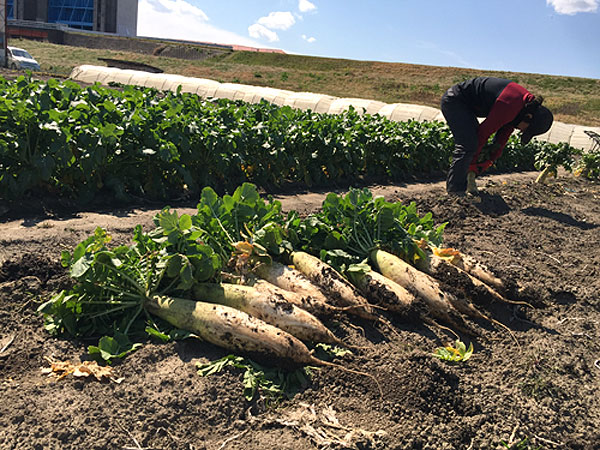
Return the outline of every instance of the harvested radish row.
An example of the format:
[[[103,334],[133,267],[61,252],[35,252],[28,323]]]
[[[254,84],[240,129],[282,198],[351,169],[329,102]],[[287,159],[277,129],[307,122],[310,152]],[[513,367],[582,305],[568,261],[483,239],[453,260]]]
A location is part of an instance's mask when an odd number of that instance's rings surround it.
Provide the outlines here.
[[[261,279],[269,283],[271,286],[263,284],[259,281],[255,283],[255,288],[268,292],[272,290],[271,285],[287,291],[295,293],[299,298],[300,304],[297,305],[318,316],[329,316],[339,312],[339,309],[328,303],[327,298],[319,289],[299,271],[283,264],[273,261],[271,264],[263,263],[256,266],[253,271]]]
[[[321,361],[314,357],[303,343],[298,339],[278,328],[239,310],[226,306],[204,302],[156,295],[146,300],[145,306],[148,311],[177,327],[194,333],[204,340],[216,345],[230,350],[261,354],[278,358],[287,361],[302,365],[314,364],[321,365]]]
[[[354,275],[353,280],[358,288],[372,304],[379,306],[405,319],[413,319],[419,316],[423,307],[422,300],[413,293],[399,284],[392,280],[375,271],[371,271]]]
[[[374,197],[369,192],[353,190],[343,200],[330,193],[324,203],[322,214],[305,223],[296,216],[284,217],[277,202],[264,203],[253,186],[245,183],[231,196],[220,197],[208,188],[204,188],[197,216],[179,215],[166,209],[155,217],[156,230],[145,234],[141,226],[136,227],[132,246],[107,247],[111,237],[101,228],[80,244],[71,255],[62,255],[78,285],[72,290],[63,292],[42,307],[51,327],[59,332],[108,334],[113,330],[130,337],[145,323],[147,333],[165,340],[177,337],[161,321],[153,322],[149,312],[212,343],[235,351],[268,356],[277,364],[335,366],[347,371],[374,377],[316,359],[302,341],[347,346],[317,318],[337,315],[342,312],[385,325],[398,336],[398,331],[379,310],[384,310],[409,320],[415,319],[444,328],[436,322],[473,335],[478,333],[466,321],[466,316],[506,327],[478,310],[468,299],[474,292],[480,299],[509,302],[495,288],[504,289],[506,285],[483,265],[453,249],[440,249],[442,225],[434,229],[430,214],[420,220],[414,204],[406,208]],[[430,262],[426,274],[393,254],[400,255],[413,264]],[[294,268],[270,261],[283,255],[289,256]],[[332,266],[313,255],[323,255],[325,247]],[[337,267],[347,269],[352,284],[337,271]],[[428,261],[426,249],[435,252]],[[370,259],[376,272],[364,263]],[[224,283],[233,279],[242,284]],[[73,316],[81,329],[75,329]],[[388,248],[392,254],[378,249]]]
[[[289,302],[284,292],[269,294],[260,293],[255,287],[225,283],[201,283],[195,285],[193,289],[194,299],[228,306],[244,312],[279,328],[304,341],[318,342],[334,344],[343,346],[344,344],[313,315]]]
[[[348,311],[349,314],[353,314],[362,318],[370,320],[378,320],[372,307],[353,285],[333,268],[316,257],[304,252],[292,252],[292,259],[293,265],[310,280],[321,288],[330,299],[340,306],[352,307]]]
[[[438,249],[434,248],[433,251],[434,255],[444,258],[451,264],[457,267],[482,281],[488,285],[503,292],[506,290],[506,284],[487,267],[472,257],[456,250],[452,249]]]
[[[454,265],[445,258],[431,254],[429,260],[426,272],[437,279],[443,281],[456,287],[472,298],[477,298],[478,302],[488,302],[497,301],[505,303],[532,306],[525,302],[509,300],[503,296],[493,288],[478,278],[463,270],[458,266]]]
[[[439,319],[456,328],[471,333],[473,332],[461,319],[454,306],[455,301],[454,296],[442,290],[438,282],[430,276],[420,271],[393,254],[380,250],[374,250],[371,254],[371,258],[382,275],[392,280],[423,300],[427,307],[429,314],[433,317]]]

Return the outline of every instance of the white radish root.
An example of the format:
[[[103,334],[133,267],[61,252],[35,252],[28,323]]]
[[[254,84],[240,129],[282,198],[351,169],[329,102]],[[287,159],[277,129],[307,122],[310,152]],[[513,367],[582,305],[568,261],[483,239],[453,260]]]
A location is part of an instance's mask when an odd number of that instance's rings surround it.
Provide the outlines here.
[[[442,290],[438,282],[430,276],[420,271],[393,254],[380,250],[373,250],[370,255],[371,259],[382,275],[392,280],[423,300],[427,307],[429,314],[433,317],[439,319],[455,328],[470,333],[474,333],[464,324],[463,324],[453,305],[454,300],[452,295]]]
[[[177,327],[192,332],[205,341],[230,350],[278,358],[279,362],[302,366],[310,365],[317,366],[334,367],[347,372],[370,378],[377,386],[379,393],[383,398],[382,389],[377,379],[372,375],[368,373],[347,368],[341,365],[321,360],[313,356],[309,350],[300,340],[280,329],[251,316],[244,312],[227,306],[198,301],[156,295],[146,299],[145,306],[148,311]]]
[[[392,280],[375,271],[372,270],[366,273],[357,275],[354,278],[355,284],[371,304],[381,307],[405,319],[413,319],[419,316],[421,311],[424,307],[420,298],[399,284]]]
[[[267,294],[259,292],[255,287],[226,283],[215,284],[211,283],[201,283],[194,286],[193,291],[195,299],[232,307],[277,327],[304,341],[329,343],[343,346],[344,344],[314,316],[307,311],[289,302],[285,291]]]
[[[302,274],[298,271],[282,264],[275,262],[271,264],[261,264],[255,268],[254,273],[256,277],[248,279],[248,284],[267,295],[272,294],[281,294],[286,295],[289,301],[311,313],[318,317],[329,317],[343,311],[342,309],[329,304],[324,294]]]
[[[316,257],[304,252],[294,252],[292,255],[292,261],[296,269],[303,273],[309,280],[315,284],[333,301],[339,306],[352,307],[348,311],[349,314],[353,314],[362,318],[370,320],[379,320],[375,314],[373,308],[354,286],[333,268]]]
[[[450,278],[453,285],[458,285],[460,289],[487,302],[496,301],[509,304],[527,306],[533,308],[533,306],[526,302],[507,299],[492,287],[483,281],[467,272],[444,258],[431,254],[429,260],[426,272],[438,280],[443,279]]]

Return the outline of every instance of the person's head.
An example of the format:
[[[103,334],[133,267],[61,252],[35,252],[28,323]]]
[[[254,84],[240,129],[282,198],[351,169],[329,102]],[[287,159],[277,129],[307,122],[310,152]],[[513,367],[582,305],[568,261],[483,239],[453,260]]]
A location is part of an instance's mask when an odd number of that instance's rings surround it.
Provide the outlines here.
[[[553,121],[553,115],[551,111],[542,105],[543,99],[541,96],[537,96],[525,106],[520,123],[515,127],[522,131],[521,138],[521,143],[524,145],[530,142],[533,137],[544,133],[548,131],[552,125]]]

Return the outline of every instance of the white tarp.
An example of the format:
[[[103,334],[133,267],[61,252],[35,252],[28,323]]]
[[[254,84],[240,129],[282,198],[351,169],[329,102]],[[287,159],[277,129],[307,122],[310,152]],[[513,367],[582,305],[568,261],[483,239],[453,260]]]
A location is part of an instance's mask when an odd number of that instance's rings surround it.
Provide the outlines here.
[[[188,77],[172,74],[156,74],[138,71],[88,65],[83,65],[74,68],[70,76],[71,79],[87,83],[107,84],[111,81],[121,83],[174,91],[181,85],[183,92],[192,92],[203,98],[226,98],[232,100],[241,100],[251,103],[258,103],[262,99],[280,106],[287,105],[294,108],[322,113],[339,114],[353,106],[359,114],[379,114],[393,121],[417,120],[421,121],[444,120],[440,110],[432,107],[403,103],[387,104],[379,101],[359,98],[340,98],[307,92],[297,92],[272,88],[230,83],[222,83],[212,80]],[[600,127],[589,127],[562,123],[555,121],[548,132],[535,138],[553,143],[565,142],[574,147],[589,150],[595,144],[584,131],[590,130],[600,134]]]

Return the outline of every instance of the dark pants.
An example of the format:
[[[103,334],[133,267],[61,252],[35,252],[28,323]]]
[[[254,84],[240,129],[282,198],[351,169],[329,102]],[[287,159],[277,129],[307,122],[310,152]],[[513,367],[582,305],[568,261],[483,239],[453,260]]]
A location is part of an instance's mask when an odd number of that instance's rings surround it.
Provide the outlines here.
[[[453,152],[453,160],[448,171],[446,189],[450,193],[464,193],[466,190],[468,169],[477,149],[479,123],[475,114],[471,108],[461,101],[460,95],[451,88],[443,95],[441,102],[441,110],[453,135],[455,143],[455,148]]]

